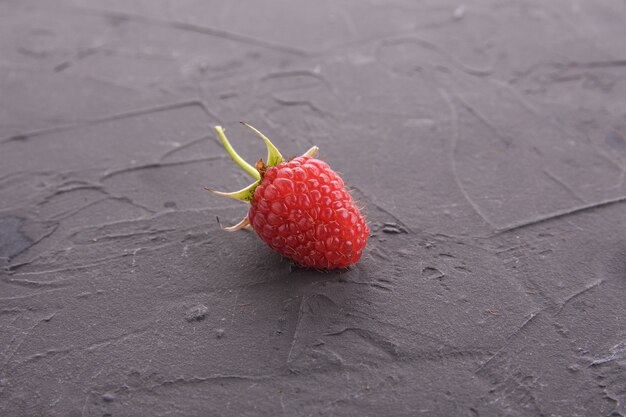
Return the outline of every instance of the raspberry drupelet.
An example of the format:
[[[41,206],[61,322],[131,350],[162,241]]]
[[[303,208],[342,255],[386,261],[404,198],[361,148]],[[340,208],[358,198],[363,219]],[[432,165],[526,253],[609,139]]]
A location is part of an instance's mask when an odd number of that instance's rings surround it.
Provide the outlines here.
[[[345,268],[357,262],[361,257],[369,235],[369,228],[359,209],[346,189],[342,179],[324,162],[313,157],[319,149],[314,146],[302,156],[286,161],[270,141],[256,129],[244,123],[265,141],[268,148],[267,164],[261,160],[253,167],[244,161],[233,149],[220,126],[215,127],[219,137],[230,156],[257,181],[244,189],[233,193],[213,192],[225,196],[249,202],[250,206],[248,214],[239,224],[225,229],[231,231],[251,226],[262,240],[271,248],[282,255],[292,259],[301,266],[322,269]]]

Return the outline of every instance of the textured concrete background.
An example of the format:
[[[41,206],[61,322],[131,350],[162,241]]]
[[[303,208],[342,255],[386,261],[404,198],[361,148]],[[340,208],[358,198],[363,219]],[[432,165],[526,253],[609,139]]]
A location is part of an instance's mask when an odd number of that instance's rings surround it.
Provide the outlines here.
[[[626,1],[473,1],[343,0],[297,1],[87,0],[3,0],[0,11],[0,416],[420,416],[625,416],[626,409]],[[218,229],[216,214],[225,224],[241,219],[247,208],[205,193],[203,185],[231,191],[248,183],[212,136],[211,125],[224,124],[234,144],[249,161],[264,155],[263,144],[236,122],[241,118],[260,128],[288,155],[296,155],[317,143],[325,160],[341,173],[367,211],[373,234],[361,263],[345,273],[323,273],[293,269],[249,232],[226,234]]]

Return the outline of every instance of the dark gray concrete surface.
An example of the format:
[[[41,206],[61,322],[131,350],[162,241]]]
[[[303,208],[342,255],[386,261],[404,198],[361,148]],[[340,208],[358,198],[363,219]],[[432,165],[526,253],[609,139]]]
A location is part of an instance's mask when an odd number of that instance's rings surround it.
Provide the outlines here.
[[[0,6],[0,416],[625,416],[626,404],[626,1],[471,1],[345,0],[298,1],[88,0],[4,0]],[[227,224],[240,220],[247,208],[203,192],[203,185],[231,191],[249,183],[212,136],[211,125],[223,123],[236,147],[252,162],[264,155],[263,144],[236,122],[243,118],[269,135],[286,155],[296,155],[317,143],[322,157],[340,172],[366,210],[373,233],[361,263],[344,273],[300,270],[267,249],[252,232],[222,233],[214,217]]]

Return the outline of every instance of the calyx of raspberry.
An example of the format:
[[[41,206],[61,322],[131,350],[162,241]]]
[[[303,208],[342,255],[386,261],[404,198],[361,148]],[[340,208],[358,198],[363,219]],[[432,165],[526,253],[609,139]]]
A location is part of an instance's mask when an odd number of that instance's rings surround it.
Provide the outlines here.
[[[232,192],[225,192],[213,190],[205,187],[207,191],[223,196],[249,203],[253,198],[255,190],[260,184],[266,171],[269,167],[273,167],[284,161],[283,156],[271,141],[265,135],[255,128],[247,123],[242,121],[241,123],[250,129],[265,142],[268,151],[267,156],[267,163],[261,159],[253,166],[244,160],[234,149],[228,140],[221,125],[215,126],[214,128],[222,144],[235,163],[240,166],[243,170],[257,181],[240,190]],[[240,230],[250,225],[247,215],[244,219],[237,224],[229,227],[225,227],[224,230],[231,231]],[[315,157],[319,150],[317,146],[313,146],[301,156]]]

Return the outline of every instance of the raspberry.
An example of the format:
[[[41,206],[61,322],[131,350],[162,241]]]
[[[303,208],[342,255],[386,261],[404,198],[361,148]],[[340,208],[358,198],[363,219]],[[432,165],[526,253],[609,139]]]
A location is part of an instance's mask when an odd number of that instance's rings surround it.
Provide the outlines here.
[[[346,190],[340,177],[324,162],[307,156],[303,156],[267,169],[259,186],[255,189],[248,216],[249,221],[258,235],[266,244],[279,253],[292,259],[302,266],[324,269],[344,268],[358,261],[365,246],[369,231],[368,227],[350,195]]]
[[[225,229],[231,231],[238,230],[249,225],[269,247],[284,256],[292,259],[301,266],[322,269],[345,268],[357,262],[361,256],[370,232],[365,220],[345,187],[342,179],[323,161],[313,158],[319,148],[313,147],[300,157],[285,161],[271,142],[257,130],[244,123],[264,139],[268,148],[268,165],[260,159],[255,168],[248,164],[233,150],[220,127],[214,127],[226,149],[233,159],[257,181],[244,189],[233,193],[214,192],[221,195],[249,202],[250,208],[247,216],[239,224]]]

